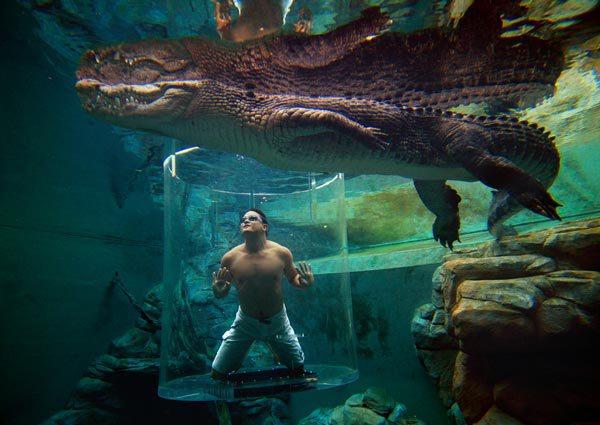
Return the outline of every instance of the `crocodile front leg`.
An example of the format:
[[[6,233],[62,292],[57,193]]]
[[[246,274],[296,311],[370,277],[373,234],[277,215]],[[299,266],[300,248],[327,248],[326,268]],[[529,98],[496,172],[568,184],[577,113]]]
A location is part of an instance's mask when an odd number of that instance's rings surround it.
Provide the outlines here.
[[[433,235],[435,240],[440,242],[443,247],[447,246],[452,250],[454,241],[460,242],[459,232],[460,222],[458,207],[461,198],[453,188],[446,184],[444,180],[414,180],[414,186],[420,198],[424,204],[436,217],[433,226]]]
[[[270,110],[264,110],[262,114],[267,114],[266,131],[272,131],[276,139],[280,138],[291,139],[327,132],[333,132],[351,138],[375,151],[385,151],[388,147],[387,135],[377,128],[365,126],[339,113],[327,110],[298,107],[281,107]]]

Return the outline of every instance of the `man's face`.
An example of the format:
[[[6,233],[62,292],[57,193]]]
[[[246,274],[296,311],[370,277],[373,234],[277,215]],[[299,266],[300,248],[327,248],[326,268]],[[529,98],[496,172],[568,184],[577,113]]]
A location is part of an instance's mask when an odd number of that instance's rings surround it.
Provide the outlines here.
[[[240,229],[242,234],[248,233],[261,232],[265,232],[267,227],[263,222],[260,216],[257,212],[253,211],[249,211],[241,218],[240,225]]]

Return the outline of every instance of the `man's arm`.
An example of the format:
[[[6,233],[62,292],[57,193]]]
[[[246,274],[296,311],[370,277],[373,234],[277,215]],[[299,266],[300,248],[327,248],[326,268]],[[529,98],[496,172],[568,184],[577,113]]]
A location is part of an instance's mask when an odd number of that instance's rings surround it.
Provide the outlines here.
[[[282,254],[284,262],[284,274],[292,286],[303,289],[309,287],[315,281],[310,266],[305,263],[299,263],[300,269],[297,269],[294,265],[293,260],[293,256],[290,250],[284,247],[282,249]]]
[[[229,268],[232,261],[232,252],[230,251],[225,254],[221,260],[221,267],[217,273],[213,272],[213,278],[212,287],[213,293],[216,298],[222,298],[228,295],[230,290],[233,279],[233,277]]]

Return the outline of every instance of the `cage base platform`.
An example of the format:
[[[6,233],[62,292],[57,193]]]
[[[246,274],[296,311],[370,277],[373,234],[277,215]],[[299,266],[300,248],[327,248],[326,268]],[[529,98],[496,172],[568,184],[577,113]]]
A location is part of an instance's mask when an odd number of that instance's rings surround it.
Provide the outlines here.
[[[253,371],[245,371],[232,373],[228,374],[225,383],[229,385],[233,386],[234,398],[244,398],[278,394],[282,393],[316,389],[317,375],[315,372],[305,370],[302,374],[292,373],[289,369],[282,367],[276,368],[264,369]]]
[[[219,400],[232,401],[248,398],[319,389],[328,388],[351,382],[358,378],[358,372],[349,368],[325,366],[314,366],[306,369],[302,374],[292,373],[286,368],[282,367],[254,370],[245,370],[227,375],[227,379],[223,381],[213,379],[209,374],[189,376],[172,381],[159,387],[159,396],[167,399],[187,401],[214,401]],[[323,372],[322,376],[319,368]]]

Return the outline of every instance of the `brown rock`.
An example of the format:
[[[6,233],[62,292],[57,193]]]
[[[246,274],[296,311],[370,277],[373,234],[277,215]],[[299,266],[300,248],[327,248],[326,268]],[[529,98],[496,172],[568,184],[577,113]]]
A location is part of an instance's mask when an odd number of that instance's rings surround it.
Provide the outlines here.
[[[526,253],[538,253],[555,259],[560,268],[579,268],[591,270],[600,270],[600,251],[598,247],[600,243],[600,219],[595,219],[571,223],[528,234],[511,237],[485,244],[480,247],[482,256],[516,255]]]
[[[600,311],[600,273],[595,271],[579,270],[561,270],[542,276],[536,277],[533,281],[535,285],[543,291],[548,298],[553,297],[563,298],[572,302],[582,307],[591,312]]]
[[[593,317],[578,307],[572,302],[559,298],[551,298],[543,302],[537,315],[538,329],[542,338],[570,337],[576,334],[581,334],[584,329],[597,326],[594,322]]]
[[[592,347],[594,342],[600,335],[600,273],[594,271],[574,270],[565,270],[534,278],[535,285],[542,290],[547,298],[542,304],[535,317],[540,337],[545,344],[550,344],[561,349],[572,349],[576,347]]]
[[[434,274],[432,304],[417,319],[415,329],[427,347],[417,345],[421,362],[437,380],[440,393],[447,406],[454,399],[455,412],[462,411],[467,423],[482,425],[500,425],[590,423],[600,418],[600,371],[596,346],[600,336],[600,218],[557,226],[552,228],[481,245],[472,251],[450,254]],[[442,325],[450,339],[459,342],[452,375],[448,374],[454,351],[452,346],[443,347]]]
[[[515,279],[493,280],[478,281],[468,280],[463,282],[458,289],[457,297],[459,300],[464,298],[483,301],[492,301],[509,308],[521,311],[528,312],[535,310],[544,297],[543,292],[536,287],[529,277]]]
[[[494,405],[486,413],[481,419],[473,425],[526,425],[521,422],[513,417],[507,414]]]
[[[459,341],[460,349],[468,353],[491,353],[508,352],[526,348],[537,334],[533,321],[521,311],[506,307],[499,303],[492,301],[484,301],[462,298],[452,313],[452,322],[455,328],[455,334]]]
[[[575,379],[555,379],[553,387],[554,394],[560,395],[562,403],[564,404],[570,413],[570,417],[589,418],[596,418],[600,419],[600,389],[598,385],[598,367],[595,368],[595,372],[596,376],[589,376],[594,373],[594,364],[588,370],[589,373],[587,377]]]
[[[553,394],[552,388],[552,384],[544,381],[535,381],[529,377],[515,378],[505,380],[498,383],[494,386],[494,400],[496,405],[505,412],[514,417],[528,424],[535,425],[559,425],[566,422],[568,418],[567,411],[561,400]]]
[[[560,231],[549,235],[544,244],[543,249],[546,253],[558,258],[563,262],[585,269],[600,270],[600,253],[597,248],[600,244],[600,221],[597,226],[581,229],[575,232]]]
[[[493,404],[493,386],[488,380],[488,375],[487,364],[482,358],[459,352],[456,359],[453,377],[453,395],[468,423],[472,423],[480,419]]]
[[[524,276],[531,276],[550,272],[556,270],[556,266],[553,260],[539,255],[517,255],[513,256],[506,256],[483,258],[468,258],[458,259],[444,263],[438,270],[439,279],[442,281],[442,290],[444,295],[445,307],[449,312],[453,307],[456,301],[456,294],[457,288],[461,285],[464,280],[499,279],[506,279]]]
[[[453,384],[453,376],[454,372],[453,368],[443,372],[437,382],[439,391],[438,389],[439,396],[444,406],[449,407],[455,402],[454,397],[452,392]]]
[[[517,255],[476,258],[464,258],[458,259],[444,263],[443,267],[450,270],[463,279],[481,279],[508,278],[547,273],[556,270],[556,266],[552,259],[538,255],[531,254]]]

